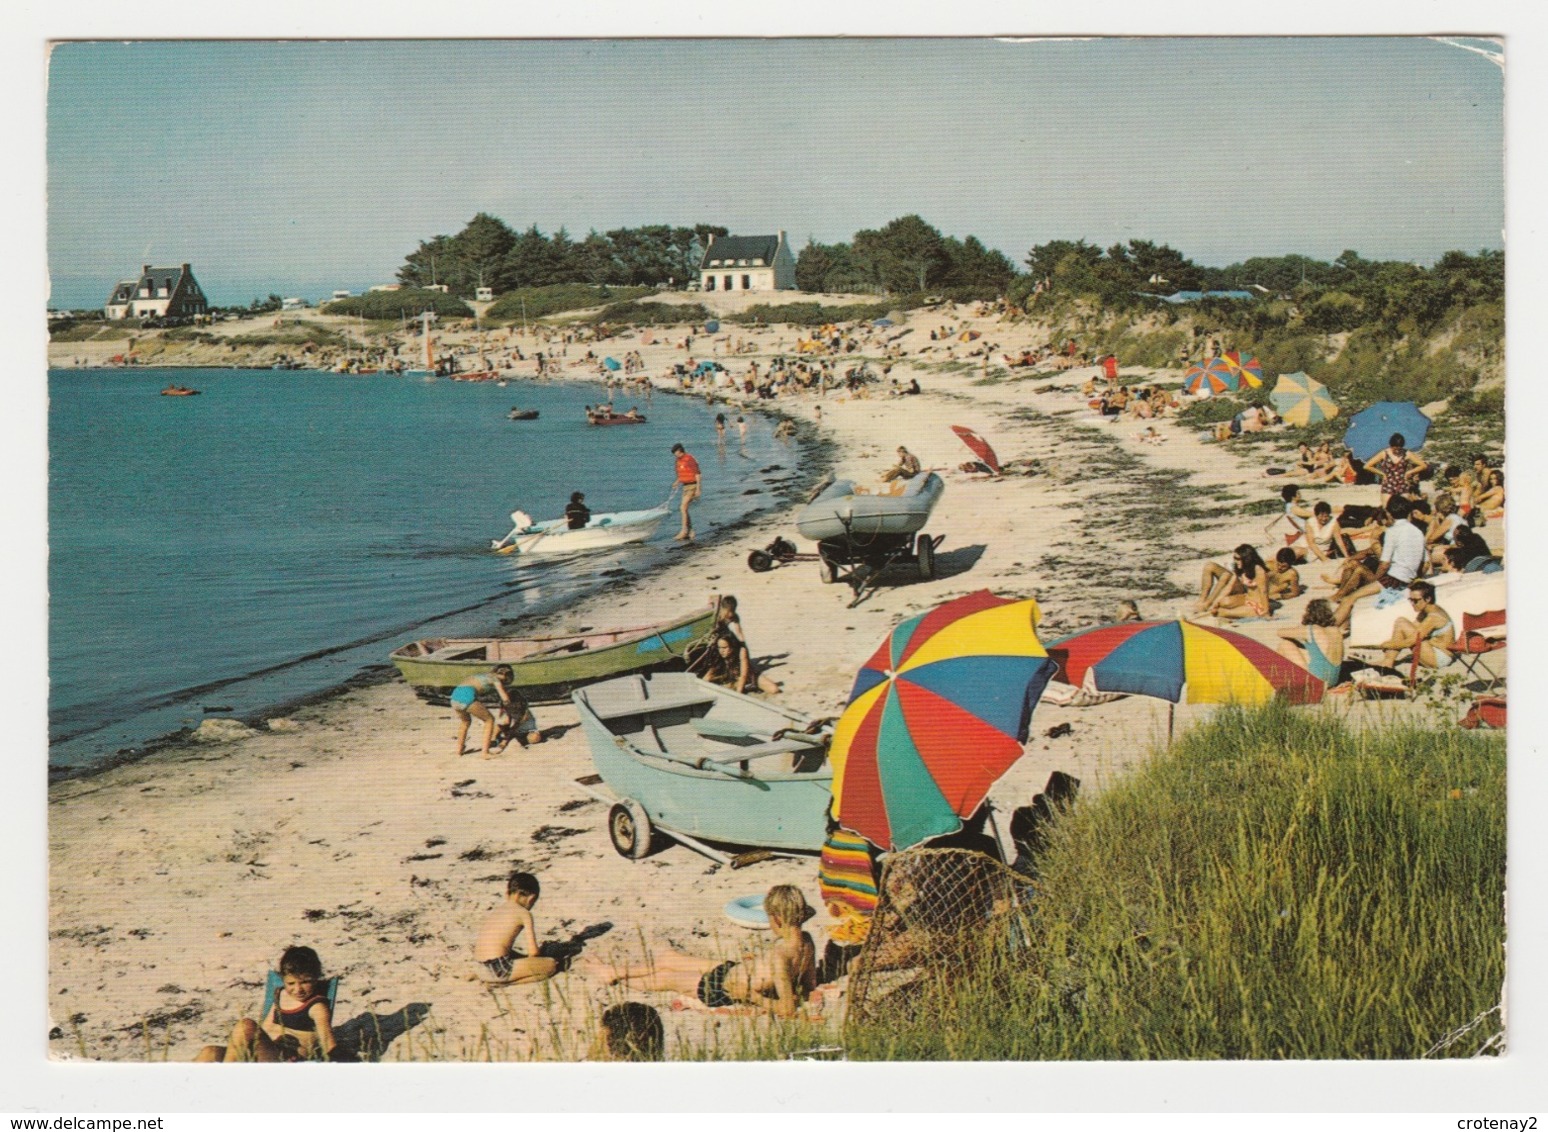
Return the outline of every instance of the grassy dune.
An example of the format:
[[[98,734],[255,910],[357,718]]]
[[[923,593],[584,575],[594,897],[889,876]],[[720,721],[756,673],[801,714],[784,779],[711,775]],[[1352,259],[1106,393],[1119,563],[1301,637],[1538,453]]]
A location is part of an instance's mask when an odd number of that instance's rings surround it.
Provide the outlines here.
[[[1045,857],[1032,944],[992,946],[966,971],[931,984],[901,1017],[846,1033],[847,1057],[899,1059],[1071,1059],[1404,1058],[1471,1055],[1499,1028],[1496,1015],[1445,1049],[1431,1047],[1500,1003],[1504,972],[1505,754],[1503,738],[1450,730],[1391,729],[1355,732],[1330,717],[1272,707],[1252,712],[1228,711],[1059,824]]]

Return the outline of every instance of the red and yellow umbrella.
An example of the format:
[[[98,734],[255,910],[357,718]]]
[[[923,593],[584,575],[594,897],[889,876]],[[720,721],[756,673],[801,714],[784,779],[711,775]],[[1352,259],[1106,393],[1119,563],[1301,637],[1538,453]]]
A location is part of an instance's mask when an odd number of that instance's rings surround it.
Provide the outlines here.
[[[1239,351],[1229,351],[1223,356],[1230,370],[1240,383],[1244,383],[1250,387],[1257,388],[1263,384],[1263,373],[1261,365],[1254,355],[1242,355]]]
[[[954,831],[981,806],[991,787],[1020,757],[1033,710],[1051,673],[1051,664],[1035,629],[1041,615],[1035,600],[1015,601],[980,590],[898,624],[858,673],[848,706],[837,722],[829,754],[833,770],[833,813],[839,824],[884,849],[903,849]]]

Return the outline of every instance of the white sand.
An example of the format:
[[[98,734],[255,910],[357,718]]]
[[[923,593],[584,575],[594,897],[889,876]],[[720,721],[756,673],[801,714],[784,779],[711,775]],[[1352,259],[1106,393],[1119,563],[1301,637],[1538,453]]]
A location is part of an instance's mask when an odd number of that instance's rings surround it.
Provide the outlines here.
[[[396,683],[350,692],[293,716],[297,726],[231,743],[183,746],[50,791],[50,1011],[62,1035],[49,1042],[53,1055],[134,1061],[148,1056],[187,1059],[256,1009],[264,973],[288,943],[316,946],[329,972],[343,974],[338,1020],[429,1003],[430,1018],[391,1046],[386,1059],[580,1057],[592,1016],[617,994],[574,972],[547,987],[488,992],[468,978],[475,925],[502,896],[505,872],[521,865],[539,874],[545,892],[534,913],[543,938],[564,940],[592,925],[613,925],[587,946],[589,955],[639,958],[649,946],[734,955],[746,937],[721,914],[726,901],[784,882],[800,884],[816,907],[815,859],[771,860],[734,872],[676,845],[638,863],[615,855],[604,832],[606,809],[573,784],[592,767],[572,706],[539,709],[542,726],[566,728],[563,738],[525,752],[512,747],[494,761],[452,757],[453,718]],[[858,608],[846,609],[849,587],[820,585],[815,563],[750,573],[745,555],[780,534],[794,539],[793,510],[767,516],[727,538],[708,537],[625,596],[597,597],[552,620],[561,624],[629,624],[673,615],[717,592],[737,594],[754,655],[767,659],[788,705],[817,716],[840,712],[858,667],[900,618],[980,587],[1043,604],[1046,639],[1109,619],[1118,597],[1135,596],[1147,618],[1173,616],[1189,607],[1201,561],[1245,540],[1267,548],[1266,516],[1212,515],[1155,529],[1133,515],[1103,527],[1104,516],[1169,506],[1151,493],[1154,469],[1182,469],[1201,496],[1255,501],[1276,495],[1280,481],[1261,477],[1261,447],[1241,456],[1161,420],[1164,445],[1140,444],[1131,437],[1149,422],[1101,423],[1078,392],[1035,392],[1080,383],[1093,371],[974,385],[981,372],[942,374],[928,367],[944,348],[892,373],[919,376],[924,396],[854,400],[829,394],[821,424],[840,452],[838,472],[873,478],[903,443],[949,483],[928,530],[943,535],[937,579],[882,585]],[[1092,794],[1138,763],[1166,729],[1166,705],[1134,698],[1093,709],[1038,708],[1026,755],[993,792],[1005,811],[1028,801],[1055,768],[1074,774]],[[1049,474],[986,481],[953,470],[969,456],[948,425],[969,424],[991,440],[1002,460],[1041,458]],[[912,314],[907,349],[929,346],[929,329],[971,319],[1001,355],[1045,340],[1033,327],[1001,325],[963,310]],[[727,328],[718,353],[740,337],[760,348],[729,363],[735,372],[794,344],[794,331]],[[741,1021],[682,1012],[669,1017],[674,1042],[727,1033]],[[607,353],[642,348],[652,375],[685,356],[671,345],[683,332],[657,332],[658,345],[610,341]],[[1240,627],[1262,638],[1298,619],[1302,602],[1291,602],[1276,621]],[[1308,491],[1333,502],[1375,502],[1373,487]],[[815,399],[781,401],[778,409],[811,421]],[[1113,446],[1141,462],[1114,470]],[[715,444],[709,425],[695,446],[702,458]],[[1048,740],[1046,730],[1068,721],[1072,735]],[[772,417],[748,414],[754,430],[772,429]],[[1179,725],[1204,712],[1180,708]],[[637,995],[665,1007],[670,996]]]

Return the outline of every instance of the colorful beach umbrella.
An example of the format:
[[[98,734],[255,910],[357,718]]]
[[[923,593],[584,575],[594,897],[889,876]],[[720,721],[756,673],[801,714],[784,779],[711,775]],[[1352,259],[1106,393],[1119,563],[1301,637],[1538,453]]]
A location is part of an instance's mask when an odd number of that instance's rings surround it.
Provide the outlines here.
[[[614,358],[609,356],[604,358],[603,364],[609,371],[617,371],[621,369],[621,364]]]
[[[1303,427],[1336,417],[1340,410],[1325,386],[1303,372],[1281,374],[1269,398],[1286,423]]]
[[[1222,358],[1215,358],[1206,363],[1190,366],[1185,373],[1185,391],[1196,396],[1213,396],[1221,393],[1235,391],[1239,385],[1239,379],[1232,371],[1230,365]]]
[[[1387,446],[1392,434],[1402,434],[1408,451],[1416,451],[1422,448],[1431,424],[1430,419],[1411,402],[1380,402],[1372,405],[1351,417],[1343,442],[1361,462],[1369,459]]]
[[[1238,351],[1230,351],[1222,356],[1240,384],[1245,384],[1252,388],[1259,388],[1263,382],[1263,374],[1261,365],[1254,355],[1243,355]]]
[[[1326,689],[1323,682],[1265,645],[1245,635],[1228,630],[1178,620],[1123,623],[1084,631],[1064,638],[1047,647],[1056,668],[1054,679],[1082,687],[1088,682],[1093,690],[1141,695],[1175,703],[1256,705],[1283,694],[1292,704],[1319,703]]]
[[[981,590],[910,618],[898,625],[859,671],[846,710],[836,724],[829,757],[833,768],[833,814],[840,825],[885,850],[902,849],[957,830],[981,805],[992,786],[1020,757],[1034,709],[1052,669],[1035,629],[1041,615],[1035,600],[1014,601]]]
[[[1002,474],[1002,468],[995,452],[988,442],[973,430],[967,427],[954,425],[950,428],[984,464],[996,475]]]

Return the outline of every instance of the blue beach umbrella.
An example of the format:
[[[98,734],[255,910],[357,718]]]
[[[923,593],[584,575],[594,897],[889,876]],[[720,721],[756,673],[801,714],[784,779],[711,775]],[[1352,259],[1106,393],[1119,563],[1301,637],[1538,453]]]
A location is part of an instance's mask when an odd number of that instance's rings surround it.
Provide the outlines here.
[[[705,332],[711,334],[717,333],[720,328],[720,323],[716,320],[709,320],[704,324]]]
[[[611,371],[617,371],[621,369],[621,364],[610,356],[605,358],[603,363],[606,368]]]
[[[1358,460],[1366,461],[1387,446],[1392,434],[1401,434],[1409,451],[1416,451],[1422,448],[1431,424],[1430,419],[1411,402],[1379,402],[1353,415],[1343,440]]]

